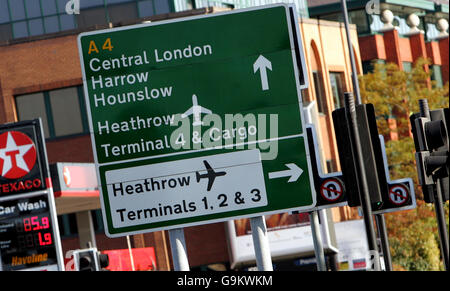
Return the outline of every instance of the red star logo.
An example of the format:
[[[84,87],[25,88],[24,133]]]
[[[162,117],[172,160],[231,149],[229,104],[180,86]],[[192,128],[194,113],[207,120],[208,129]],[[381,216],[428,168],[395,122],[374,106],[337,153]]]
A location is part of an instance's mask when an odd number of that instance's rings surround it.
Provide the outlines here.
[[[32,140],[24,133],[16,131],[11,131],[0,134],[0,175],[8,179],[16,179],[24,176],[29,173],[34,166],[36,161],[36,150]]]

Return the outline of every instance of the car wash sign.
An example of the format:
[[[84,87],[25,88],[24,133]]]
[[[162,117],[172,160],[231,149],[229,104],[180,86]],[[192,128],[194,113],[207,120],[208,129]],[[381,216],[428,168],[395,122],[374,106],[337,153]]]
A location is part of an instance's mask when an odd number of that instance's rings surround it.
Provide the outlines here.
[[[43,148],[41,133],[38,124],[38,120],[29,121],[10,124],[0,125],[0,199],[6,197],[24,193],[32,192],[46,189],[47,171],[42,154]]]
[[[234,218],[296,210],[308,209],[316,203],[311,190],[308,150],[303,123],[300,89],[306,87],[303,56],[294,9],[288,5],[280,4],[265,7],[234,11],[84,33],[78,39],[85,92],[89,115],[93,148],[102,193],[101,198],[108,235],[113,236],[221,221]]]

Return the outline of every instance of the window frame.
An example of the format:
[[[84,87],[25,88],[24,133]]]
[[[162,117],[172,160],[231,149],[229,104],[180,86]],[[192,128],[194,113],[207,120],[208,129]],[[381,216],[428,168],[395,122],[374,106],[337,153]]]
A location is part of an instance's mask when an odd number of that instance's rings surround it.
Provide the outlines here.
[[[82,85],[78,85],[76,86],[72,86],[57,88],[50,90],[43,91],[37,92],[32,92],[25,94],[18,95],[14,96],[15,107],[18,120],[20,120],[20,113],[17,104],[17,98],[31,94],[42,93],[44,102],[45,110],[47,116],[48,132],[49,136],[44,138],[46,141],[50,141],[85,135],[89,133],[89,127],[87,118],[87,114],[84,95]],[[50,98],[50,92],[54,90],[65,89],[67,88],[76,88],[78,102],[79,104],[80,115],[82,126],[82,132],[67,135],[63,135],[57,136],[55,133],[55,127]]]
[[[444,84],[442,72],[442,67],[443,66],[434,64],[432,65],[431,66],[431,72],[432,70],[430,77],[431,80],[436,82],[436,86],[439,88],[443,88]]]
[[[341,71],[329,71],[328,73],[329,75],[331,92],[333,97],[333,103],[334,109],[336,109],[344,107],[344,94],[346,91],[345,76],[345,72]],[[337,93],[341,96],[338,96],[339,102],[337,105],[336,100],[336,96],[334,96],[333,92],[333,88],[331,80],[332,78],[331,79],[332,74],[336,74],[340,76],[341,90],[342,91]]]
[[[324,79],[322,75],[321,71],[315,70],[312,71],[313,78],[315,99],[317,103],[317,107],[319,115],[326,115],[328,111],[328,107],[325,89]],[[317,76],[317,82],[319,86],[316,85],[315,73]]]
[[[412,62],[407,61],[403,61],[402,63],[403,69],[404,72],[411,73],[414,67]]]
[[[59,231],[62,239],[68,239],[76,237],[79,235],[77,221],[75,213],[68,213],[64,214],[58,215],[58,219]],[[105,230],[102,217],[101,209],[93,209],[89,210],[92,219],[94,232],[96,234],[104,234]]]

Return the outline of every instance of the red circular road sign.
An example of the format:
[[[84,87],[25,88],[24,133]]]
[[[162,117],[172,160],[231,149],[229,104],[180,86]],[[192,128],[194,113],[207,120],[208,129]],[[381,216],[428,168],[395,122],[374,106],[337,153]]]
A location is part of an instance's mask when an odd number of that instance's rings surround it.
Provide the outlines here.
[[[343,196],[343,185],[341,181],[339,179],[335,178],[330,178],[325,180],[324,180],[320,188],[320,195],[326,200],[330,202],[332,202],[336,201]]]
[[[8,131],[0,134],[0,176],[10,179],[16,179],[27,175],[33,168],[36,162],[36,149],[34,143],[26,134],[18,131]]]
[[[407,187],[405,185],[401,184],[397,184],[392,186],[389,188],[389,199],[394,205],[399,206],[400,206],[404,204],[408,201],[409,195],[409,191]]]

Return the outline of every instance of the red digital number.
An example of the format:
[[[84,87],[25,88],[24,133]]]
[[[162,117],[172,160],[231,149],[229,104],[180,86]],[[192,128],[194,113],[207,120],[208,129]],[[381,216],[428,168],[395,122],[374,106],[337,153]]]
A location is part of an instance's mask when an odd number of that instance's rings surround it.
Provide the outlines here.
[[[41,228],[38,220],[38,216],[34,216],[32,217],[31,218],[31,223],[33,226],[32,230],[39,230]]]
[[[48,245],[52,244],[52,240],[51,233],[45,233],[44,236],[44,240],[45,240],[47,245]]]
[[[52,240],[51,233],[44,233],[42,237],[42,233],[39,233],[39,244],[42,246],[48,245],[52,244]]]
[[[31,231],[32,230],[31,223],[29,218],[24,218],[23,220],[24,228],[24,229],[27,233],[27,231]]]
[[[46,216],[42,217],[40,222],[38,216],[31,216],[33,217],[23,219],[23,228],[25,232],[38,230],[42,229],[46,229],[50,227],[49,218]]]
[[[40,228],[45,229],[49,228],[49,218],[47,217],[42,217],[42,227]]]

